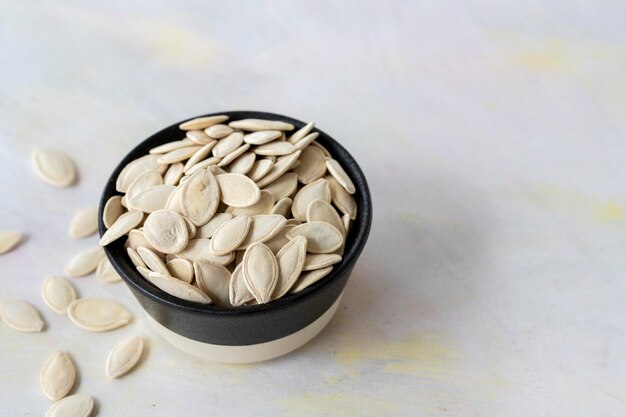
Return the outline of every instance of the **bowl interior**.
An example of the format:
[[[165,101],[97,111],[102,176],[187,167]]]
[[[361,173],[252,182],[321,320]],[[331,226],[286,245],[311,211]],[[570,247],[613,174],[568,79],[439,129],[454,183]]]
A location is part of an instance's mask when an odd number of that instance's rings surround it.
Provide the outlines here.
[[[355,184],[356,191],[354,195],[358,208],[357,217],[352,223],[347,239],[342,261],[334,266],[332,272],[319,281],[297,293],[288,295],[265,304],[236,307],[220,307],[212,304],[204,305],[177,298],[152,285],[139,274],[130,260],[124,247],[125,238],[121,238],[105,247],[104,250],[113,266],[127,284],[134,289],[171,308],[189,310],[212,315],[255,314],[296,302],[327,285],[354,263],[360,254],[367,240],[372,220],[372,208],[370,192],[364,174],[352,156],[336,141],[319,129],[315,128],[319,135],[316,140],[330,151],[333,157],[339,162]],[[101,235],[107,230],[101,218],[104,206],[110,197],[121,194],[115,189],[116,180],[123,168],[130,162],[148,153],[150,149],[162,144],[184,138],[184,132],[178,128],[180,122],[155,133],[131,150],[115,169],[104,187],[99,208],[99,230]],[[202,115],[207,116],[224,114],[229,116],[229,121],[250,118],[280,120],[293,124],[296,130],[304,126],[304,122],[288,117],[271,113],[252,111],[230,111]]]

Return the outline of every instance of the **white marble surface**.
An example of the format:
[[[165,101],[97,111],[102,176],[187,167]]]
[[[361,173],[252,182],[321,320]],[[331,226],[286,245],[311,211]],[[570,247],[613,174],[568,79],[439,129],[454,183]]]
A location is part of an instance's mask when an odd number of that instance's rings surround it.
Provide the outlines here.
[[[626,7],[620,2],[449,1],[337,2],[298,1],[247,2],[183,1],[43,2],[3,0],[0,5],[0,93],[0,228],[23,230],[29,237],[16,251],[1,257],[0,299],[19,298],[34,303],[46,317],[46,332],[22,335],[0,324],[0,416],[41,416],[50,404],[37,385],[40,366],[54,348],[70,352],[81,372],[77,391],[92,394],[98,401],[97,416],[483,416],[619,416],[626,410],[626,97]],[[375,219],[370,240],[350,282],[338,315],[318,338],[300,350],[279,360],[252,366],[228,366],[205,363],[178,352],[152,333],[124,284],[106,285],[90,277],[73,280],[82,295],[116,297],[136,315],[131,326],[105,334],[86,333],[46,308],[38,293],[45,274],[62,274],[64,262],[76,251],[96,243],[96,237],[74,241],[66,233],[74,209],[96,202],[108,173],[131,146],[156,130],[188,116],[227,109],[262,109],[314,121],[350,149],[367,174],[374,197]],[[30,167],[29,152],[40,145],[64,150],[76,159],[82,176],[77,187],[56,190],[37,179]],[[137,371],[114,383],[104,377],[105,354],[119,339],[139,333],[149,341],[148,357]]]

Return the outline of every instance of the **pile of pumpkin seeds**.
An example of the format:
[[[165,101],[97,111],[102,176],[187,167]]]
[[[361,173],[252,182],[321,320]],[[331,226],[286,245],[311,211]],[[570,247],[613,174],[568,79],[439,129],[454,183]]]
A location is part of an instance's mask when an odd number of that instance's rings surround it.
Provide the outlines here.
[[[342,258],[347,233],[357,213],[354,184],[341,166],[316,139],[320,133],[313,131],[314,123],[309,123],[295,132],[292,124],[275,120],[247,119],[228,122],[228,115],[195,118],[180,125],[185,137],[156,147],[124,167],[116,180],[116,190],[121,194],[110,198],[104,208],[103,221],[107,228],[99,244],[103,246],[125,236],[128,256],[141,276],[160,289],[180,299],[226,307],[265,303],[302,290],[327,275]]]

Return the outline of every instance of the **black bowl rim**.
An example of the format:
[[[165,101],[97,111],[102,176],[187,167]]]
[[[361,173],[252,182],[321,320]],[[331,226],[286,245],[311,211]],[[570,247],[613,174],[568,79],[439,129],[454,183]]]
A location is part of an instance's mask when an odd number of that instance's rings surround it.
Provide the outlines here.
[[[352,245],[345,251],[341,262],[337,264],[327,276],[299,292],[282,297],[265,304],[244,306],[233,308],[219,307],[213,304],[201,304],[177,298],[152,285],[137,273],[134,266],[128,259],[119,259],[111,254],[110,247],[105,245],[104,250],[110,262],[125,282],[136,290],[150,298],[170,308],[195,312],[194,313],[221,316],[235,316],[256,315],[275,310],[297,302],[302,299],[306,298],[329,284],[340,276],[356,262],[366,243],[371,226],[372,218],[372,206],[370,190],[365,177],[359,165],[349,152],[337,141],[315,126],[313,130],[319,132],[324,141],[329,141],[343,152],[337,160],[344,166],[350,163],[352,174],[357,174],[353,179],[358,192],[362,192],[363,200],[363,205],[358,207],[357,219],[362,216],[362,220],[353,222],[353,227],[350,232],[353,237]],[[108,180],[101,196],[99,208],[99,233],[101,237],[107,229],[103,222],[102,216],[105,204],[112,195],[121,195],[115,188],[116,179],[121,171],[129,162],[146,154],[140,151],[147,143],[156,139],[167,131],[187,121],[200,117],[205,117],[219,115],[228,115],[230,120],[238,120],[242,118],[254,118],[280,120],[293,124],[296,130],[307,124],[299,120],[279,114],[250,110],[235,110],[218,112],[196,116],[173,124],[155,133],[135,146],[122,160],[113,171]],[[127,274],[128,270],[136,272],[133,274]]]

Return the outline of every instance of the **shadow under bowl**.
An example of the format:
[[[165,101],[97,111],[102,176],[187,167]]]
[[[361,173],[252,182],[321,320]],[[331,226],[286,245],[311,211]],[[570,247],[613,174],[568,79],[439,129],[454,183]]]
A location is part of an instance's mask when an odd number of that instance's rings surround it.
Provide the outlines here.
[[[337,310],[345,286],[353,268],[366,243],[372,222],[372,206],[370,193],[365,176],[352,156],[337,141],[318,129],[313,129],[320,133],[317,139],[342,166],[355,184],[356,190],[354,197],[359,210],[347,237],[343,258],[326,277],[297,293],[288,295],[265,304],[226,308],[213,305],[203,305],[177,298],[152,285],[139,274],[127,254],[124,245],[126,239],[121,238],[104,248],[107,257],[145,311],[149,322],[166,340],[190,354],[214,361],[228,363],[249,363],[275,358],[298,348],[310,340],[324,328]],[[104,206],[110,197],[121,194],[115,188],[116,180],[123,168],[131,161],[149,153],[150,149],[168,142],[181,139],[185,133],[179,129],[180,122],[168,127],[149,137],[128,153],[112,173],[104,188],[99,207],[99,230],[101,236],[106,230],[102,218]],[[230,111],[204,115],[209,116],[221,114],[229,115],[229,121],[251,118],[279,120],[293,124],[297,130],[306,124],[288,117],[271,113],[251,111]]]

